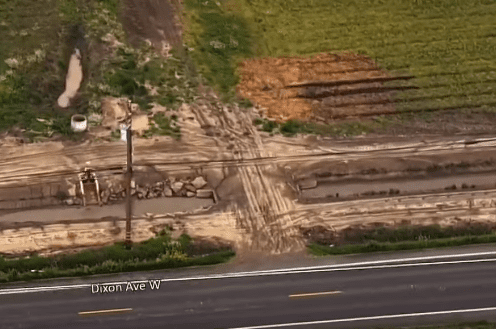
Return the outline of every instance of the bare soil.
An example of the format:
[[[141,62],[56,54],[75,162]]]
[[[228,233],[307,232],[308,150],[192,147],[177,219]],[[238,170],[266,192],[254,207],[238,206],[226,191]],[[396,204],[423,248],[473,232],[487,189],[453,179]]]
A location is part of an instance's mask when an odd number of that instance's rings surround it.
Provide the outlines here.
[[[241,79],[237,89],[239,94],[265,110],[264,115],[280,123],[292,119],[329,124],[337,122],[371,122],[381,117],[387,117],[390,122],[382,128],[375,128],[369,136],[384,135],[394,137],[401,135],[414,136],[431,134],[441,136],[468,134],[494,134],[496,130],[496,114],[472,109],[448,109],[416,114],[403,117],[396,111],[393,97],[396,92],[408,87],[386,87],[383,82],[392,79],[408,79],[413,77],[393,77],[386,71],[382,69],[371,59],[366,56],[349,53],[333,54],[323,53],[310,57],[288,57],[248,59],[240,64],[239,71]]]
[[[382,135],[387,135],[392,137],[400,135],[409,136],[423,136],[427,135],[452,136],[467,134],[473,135],[480,134],[490,134],[494,135],[496,132],[496,113],[471,110],[472,111],[450,110],[444,110],[427,114],[427,119],[421,116],[415,115],[405,121],[398,118],[392,118],[394,123],[376,132]]]
[[[373,113],[386,113],[394,112],[394,107],[390,102],[391,91],[384,88],[381,82],[375,82],[379,78],[390,78],[389,74],[377,66],[375,62],[366,56],[350,53],[332,54],[324,53],[309,57],[291,57],[250,59],[241,63],[239,68],[241,79],[237,89],[240,95],[267,109],[267,115],[279,121],[290,119],[306,120],[316,115],[331,120],[337,117],[355,116]],[[301,84],[306,82],[314,82],[309,86],[304,86],[300,88],[287,88],[291,85]],[[348,83],[352,81],[364,81],[361,83]],[[339,81],[346,82],[342,84],[335,84]]]
[[[496,205],[496,190],[426,196],[394,197],[377,200],[361,200],[348,202],[313,205],[296,205],[289,212],[292,220],[283,227],[270,229],[269,233],[280,234],[279,230],[289,229],[298,231],[306,242],[342,243],[343,234],[353,235],[380,226],[391,228],[408,225],[428,225],[437,224],[443,227],[453,227],[466,226],[472,223],[494,227],[495,223],[494,212]],[[251,232],[240,224],[235,213],[228,211],[222,213],[206,212],[190,215],[160,216],[150,219],[133,219],[133,241],[143,241],[154,236],[162,229],[166,227],[172,228],[174,238],[185,232],[202,241],[207,241],[191,252],[207,252],[211,246],[224,247],[233,246],[242,259],[249,260],[255,255],[267,255],[272,249],[270,244],[264,249],[255,249],[247,248],[247,242],[256,245],[261,243],[266,230],[257,219],[249,218],[261,231]],[[26,227],[12,228],[0,231],[0,253],[8,255],[23,255],[36,252],[46,255],[64,252],[73,252],[82,248],[91,248],[111,244],[124,239],[125,229],[125,221],[114,221],[58,224],[53,224],[37,227]],[[261,233],[260,237],[250,237],[254,233]]]

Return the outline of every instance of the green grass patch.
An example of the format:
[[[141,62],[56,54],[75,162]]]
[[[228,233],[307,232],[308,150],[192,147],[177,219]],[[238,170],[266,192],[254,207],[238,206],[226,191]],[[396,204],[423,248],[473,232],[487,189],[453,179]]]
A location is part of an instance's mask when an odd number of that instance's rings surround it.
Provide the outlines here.
[[[144,137],[148,138],[155,135],[168,136],[175,137],[173,138],[179,139],[181,135],[180,132],[180,127],[176,126],[177,116],[173,115],[170,117],[166,116],[162,113],[154,114],[153,120],[155,124],[148,130],[144,133]]]
[[[199,71],[221,94],[224,101],[229,101],[235,98],[235,87],[239,80],[236,70],[238,62],[253,55],[255,51],[253,33],[243,11],[237,12],[226,10],[220,2],[213,1],[185,0],[185,18],[188,24],[188,29],[185,35],[185,40],[189,46],[193,48],[191,55],[197,65]],[[251,106],[249,100],[239,100],[242,106]]]
[[[82,134],[74,134],[70,127],[70,116],[75,113],[88,114],[100,112],[100,101],[104,96],[127,97],[145,110],[150,109],[152,101],[176,110],[180,103],[192,102],[198,94],[197,87],[202,79],[196,72],[191,59],[184,49],[173,50],[167,59],[156,54],[152,48],[145,44],[137,49],[129,46],[120,19],[122,2],[117,0],[59,1],[35,2],[28,0],[2,1],[0,8],[0,36],[2,40],[0,47],[0,131],[7,131],[14,127],[20,128],[31,141],[42,140],[55,134],[64,135],[77,140]],[[68,109],[59,110],[56,105],[58,97],[64,90],[66,73],[71,55],[76,47],[82,51],[83,80],[78,96]],[[163,129],[164,125],[160,125],[159,129],[152,131],[157,134],[170,133],[180,136],[176,129]],[[122,44],[111,50],[112,43],[109,34]],[[29,31],[27,35],[18,34],[21,30]]]
[[[429,225],[427,226],[403,226],[393,229],[383,227],[379,227],[371,230],[345,231],[343,237],[344,241],[351,243],[363,243],[367,241],[388,242],[395,242],[415,240],[425,240],[445,238],[466,236],[469,235],[487,235],[493,233],[494,227],[486,225],[456,226],[450,227],[442,227],[438,225]]]
[[[279,123],[266,119],[256,118],[253,123],[262,131],[272,133],[280,133],[288,137],[294,136],[299,133],[308,134],[313,134],[327,136],[355,136],[367,133],[378,126],[373,123],[349,122],[329,125],[307,122],[303,122],[296,120],[290,120],[283,123]]]
[[[267,132],[272,133],[274,129],[278,127],[278,125],[276,122],[268,120],[264,120],[266,121],[262,122],[262,126],[261,130]]]
[[[407,250],[415,250],[431,248],[436,248],[451,247],[474,244],[489,243],[496,243],[496,235],[492,234],[491,235],[450,238],[440,239],[425,241],[406,241],[393,243],[387,242],[372,242],[362,245],[346,245],[335,247],[326,246],[313,243],[309,245],[308,249],[313,255],[320,256],[331,255],[354,254],[361,253],[394,251]]]
[[[9,68],[5,60],[12,57],[33,53],[43,45],[49,46],[53,46],[55,41],[58,37],[60,19],[58,15],[58,0],[49,0],[41,2],[34,0],[0,0],[0,38],[2,41],[0,44],[0,75],[5,73]]]
[[[330,255],[363,253],[381,251],[414,250],[417,249],[451,247],[471,244],[488,243],[496,243],[496,233],[495,228],[489,225],[480,224],[468,226],[448,227],[443,228],[438,225],[420,226],[404,226],[397,228],[380,227],[368,230],[352,229],[343,232],[338,236],[334,236],[324,239],[317,240],[309,245],[308,250],[315,255]]]
[[[29,258],[13,259],[6,259],[0,256],[0,282],[22,281],[56,277],[79,276],[134,271],[142,271],[189,266],[217,264],[228,260],[235,255],[229,247],[210,247],[207,254],[202,250],[196,250],[194,242],[188,235],[183,235],[176,241],[172,240],[168,231],[163,230],[157,237],[135,244],[129,250],[121,243],[95,250],[86,250],[75,254],[61,255],[50,257],[42,257],[35,255]]]

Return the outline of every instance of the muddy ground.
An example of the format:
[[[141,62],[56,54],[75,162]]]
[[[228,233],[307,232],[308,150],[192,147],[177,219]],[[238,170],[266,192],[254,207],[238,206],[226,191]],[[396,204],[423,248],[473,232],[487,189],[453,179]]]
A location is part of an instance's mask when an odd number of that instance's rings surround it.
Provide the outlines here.
[[[458,109],[427,112],[410,115],[397,112],[393,100],[394,95],[398,91],[413,87],[397,87],[385,86],[384,82],[396,79],[367,56],[350,53],[334,54],[323,53],[312,57],[291,57],[250,59],[240,63],[239,70],[241,80],[237,88],[238,93],[264,109],[263,116],[281,122],[293,119],[309,122],[329,124],[351,122],[362,122],[372,127],[369,136],[384,135],[395,137],[401,135],[416,136],[428,134],[450,136],[461,134],[481,134],[496,133],[496,114],[485,111],[462,110]],[[374,126],[380,120],[389,122],[385,125]],[[412,78],[404,75],[401,80]]]
[[[379,199],[360,200],[315,204],[297,203],[300,184],[317,185],[319,179],[340,176],[357,177],[384,174],[407,176],[439,167],[446,172],[465,162],[463,170],[494,169],[495,143],[463,144],[455,141],[473,137],[439,138],[439,132],[478,132],[491,131],[492,116],[482,124],[475,122],[483,117],[472,117],[473,124],[465,126],[466,121],[455,121],[460,116],[444,117],[445,125],[436,125],[436,120],[423,128],[423,123],[415,121],[411,128],[391,132],[395,138],[372,136],[350,140],[328,139],[312,136],[283,137],[257,131],[252,120],[263,115],[282,121],[293,118],[329,122],[345,117],[394,112],[394,106],[388,101],[394,90],[385,89],[382,82],[390,77],[365,56],[350,54],[321,54],[310,58],[270,58],[250,60],[241,65],[242,80],[237,91],[259,104],[254,108],[243,109],[236,105],[225,105],[220,102],[218,96],[207,90],[194,104],[183,104],[177,114],[182,137],[180,142],[166,136],[149,140],[137,139],[134,145],[134,161],[137,166],[153,166],[157,173],[178,177],[191,172],[204,176],[219,198],[217,206],[207,211],[191,214],[153,214],[134,220],[133,241],[138,242],[149,238],[166,226],[172,226],[176,235],[185,232],[197,238],[212,238],[232,244],[239,255],[301,252],[312,238],[304,233],[318,226],[333,233],[360,226],[422,224],[452,225],[460,221],[494,222],[496,191],[464,191],[440,195],[422,196],[390,196]],[[118,142],[86,143],[57,142],[33,145],[3,144],[0,150],[0,186],[6,189],[27,183],[48,184],[62,175],[74,176],[86,165],[100,171],[125,167],[125,144]],[[124,239],[123,220],[74,222],[68,217],[65,223],[34,224],[29,227],[5,227],[0,233],[0,253],[19,254],[37,251],[48,254],[110,244]],[[164,42],[180,43],[180,30],[169,1],[129,1],[124,15],[129,19],[124,23],[133,42],[148,39],[160,48]],[[361,83],[300,85],[308,81],[357,80]],[[418,131],[435,133],[428,141],[422,141],[425,136],[416,135]],[[409,136],[401,137],[402,132],[408,132]]]
[[[309,205],[302,205],[301,213],[296,216],[302,218],[300,227],[305,237],[310,241],[322,243],[343,243],[344,234],[353,235],[358,235],[366,231],[380,227],[393,229],[397,227],[438,225],[445,228],[453,227],[453,228],[470,226],[493,227],[496,222],[494,211],[496,206],[495,189],[488,191],[469,191],[418,196],[386,197],[379,199],[362,200],[332,203],[325,206],[321,204]],[[313,216],[314,223],[306,225],[306,216]],[[320,225],[315,224],[320,221]]]
[[[179,177],[179,172],[204,174],[219,196],[220,213],[201,225],[186,225],[190,220],[184,220],[189,234],[200,236],[218,236],[233,242],[239,248],[270,250],[284,250],[284,241],[291,241],[293,232],[288,227],[296,228],[292,215],[283,220],[278,214],[287,214],[299,206],[293,202],[298,196],[293,186],[304,179],[338,177],[343,175],[370,176],[386,173],[418,174],[419,170],[427,170],[441,165],[443,170],[454,170],[448,165],[468,162],[470,169],[488,169],[493,165],[494,145],[489,141],[483,145],[459,143],[452,139],[425,142],[412,140],[408,142],[372,145],[359,141],[342,143],[299,137],[290,139],[251,131],[244,135],[249,124],[232,130],[238,120],[243,120],[241,124],[247,124],[255,114],[235,107],[222,107],[221,117],[217,109],[200,102],[193,106],[183,106],[178,119],[185,137],[181,142],[171,140],[160,142],[145,140],[136,143],[135,154],[136,163],[152,165],[160,172]],[[125,146],[117,142],[67,146],[50,143],[24,146],[21,150],[15,147],[5,147],[1,149],[4,161],[0,163],[4,177],[3,183],[18,184],[28,176],[31,181],[51,179],[46,173],[49,169],[53,174],[62,171],[74,170],[89,161],[107,167],[124,164]],[[264,215],[263,207],[275,196],[280,201],[275,214]],[[221,136],[207,136],[209,126],[217,126]],[[263,196],[264,185],[278,189],[277,193]],[[243,213],[242,209],[251,209],[252,213]],[[389,223],[387,216],[382,219],[382,223]],[[238,209],[228,209],[236,204]],[[231,224],[225,225],[227,219]]]
[[[451,199],[445,207],[437,208],[445,196],[433,196],[428,200],[411,196],[317,204],[298,204],[297,186],[302,180],[339,177],[344,175],[371,176],[384,174],[409,175],[438,166],[440,171],[463,170],[486,170],[494,167],[493,155],[496,144],[492,140],[467,143],[458,138],[402,139],[395,143],[377,138],[374,145],[362,139],[340,142],[303,136],[292,138],[274,136],[254,130],[252,120],[257,114],[255,110],[223,105],[213,97],[209,99],[199,99],[195,104],[182,106],[178,114],[178,122],[183,133],[182,140],[136,140],[134,156],[137,165],[154,167],[161,177],[188,175],[203,175],[219,197],[218,207],[200,215],[177,214],[176,232],[183,231],[195,237],[215,237],[233,245],[238,254],[300,252],[309,240],[303,233],[309,227],[325,225],[338,231],[357,224],[400,225],[399,219],[410,220],[420,224],[440,222],[451,226],[454,217],[489,222],[494,221],[492,195],[481,194],[474,207],[482,209],[475,215],[467,202],[473,192],[465,190],[453,205]],[[32,182],[43,183],[53,179],[61,172],[74,172],[88,163],[98,168],[123,167],[125,163],[125,145],[119,142],[109,143],[89,143],[83,144],[48,143],[0,148],[0,176],[4,187],[21,184],[28,178]],[[48,253],[110,243],[121,240],[123,223],[71,223],[69,217],[65,224],[47,224],[42,226],[7,228],[3,230],[3,253],[22,253],[38,250]],[[161,214],[153,214],[147,219],[137,220],[134,241],[150,238],[161,225]],[[209,134],[211,127],[216,127],[216,134]]]
[[[388,72],[382,71],[369,57],[348,53],[341,54],[321,54],[311,57],[266,58],[246,60],[239,67],[241,79],[237,89],[242,96],[251,100],[256,104],[268,110],[266,115],[279,121],[291,119],[307,120],[318,116],[329,122],[333,119],[372,113],[390,113],[394,111],[394,106],[390,103],[391,91],[382,86],[382,82],[374,82],[378,78],[389,78]],[[359,83],[336,85],[325,85],[330,82],[357,81],[364,81]],[[312,82],[313,86],[305,86],[298,88],[287,88],[296,84],[302,84]],[[374,105],[368,104],[379,101],[383,103]],[[362,103],[366,105],[356,105]]]
[[[344,243],[343,237],[357,235],[377,227],[395,228],[403,226],[423,226],[436,224],[442,227],[466,227],[471,225],[492,226],[496,225],[495,211],[496,207],[496,190],[489,191],[470,191],[423,196],[392,197],[375,200],[364,200],[312,205],[295,205],[288,215],[292,218],[285,228],[296,230],[305,243],[317,242],[335,244]],[[89,221],[77,223],[71,222],[45,225],[36,227],[30,226],[4,229],[0,233],[0,253],[8,255],[24,255],[36,252],[46,255],[71,252],[86,248],[107,245],[124,239],[125,220],[109,220],[94,222]],[[172,228],[174,238],[183,233],[191,234],[198,240],[218,241],[220,245],[231,246],[244,258],[252,254],[268,253],[272,244],[268,242],[265,248],[246,248],[264,240],[253,240],[252,233],[240,224],[236,209],[222,212],[208,211],[199,211],[194,214],[157,215],[152,218],[137,218],[133,220],[133,241],[138,242],[152,237],[163,228]]]

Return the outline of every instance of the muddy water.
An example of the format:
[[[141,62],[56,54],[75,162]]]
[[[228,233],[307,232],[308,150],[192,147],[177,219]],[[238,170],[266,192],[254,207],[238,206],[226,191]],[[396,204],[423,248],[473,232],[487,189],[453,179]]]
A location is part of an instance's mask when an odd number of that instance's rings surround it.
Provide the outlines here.
[[[449,187],[455,184],[458,190],[462,189],[462,184],[466,184],[469,186],[474,185],[479,188],[496,186],[496,173],[487,173],[485,174],[470,174],[444,177],[428,178],[424,177],[411,180],[381,180],[362,181],[326,183],[321,183],[315,188],[302,191],[301,197],[306,198],[320,198],[330,196],[336,196],[336,192],[341,197],[350,197],[354,195],[373,191],[377,194],[381,191],[385,191],[389,192],[389,189],[396,189],[400,191],[400,194],[407,194],[434,191],[444,191],[446,187]]]
[[[63,108],[68,107],[70,103],[70,99],[74,97],[79,89],[83,76],[80,51],[76,48],[70,59],[68,72],[66,78],[66,88],[64,92],[58,99],[58,105]]]
[[[79,206],[69,207],[54,209],[42,209],[30,210],[7,214],[0,217],[0,222],[24,222],[28,221],[41,222],[53,222],[63,220],[98,219],[108,217],[112,217],[125,218],[125,204],[121,204],[109,205],[101,207],[97,206],[89,206],[85,207]],[[133,201],[133,216],[141,216],[147,213],[161,214],[191,211],[212,205],[214,200],[208,199],[186,198],[157,198],[159,199],[137,200]]]

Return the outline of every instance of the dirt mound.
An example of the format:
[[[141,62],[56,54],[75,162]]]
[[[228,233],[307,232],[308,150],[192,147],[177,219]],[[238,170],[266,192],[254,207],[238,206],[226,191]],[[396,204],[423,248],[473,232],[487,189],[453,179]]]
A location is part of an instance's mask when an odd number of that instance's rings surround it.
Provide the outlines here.
[[[379,68],[373,60],[365,56],[349,53],[333,54],[325,53],[309,57],[290,57],[250,59],[241,63],[239,69],[241,79],[237,89],[240,95],[267,109],[267,115],[279,121],[290,119],[298,119],[303,120],[318,116],[328,119],[359,115],[370,113],[393,112],[394,108],[390,102],[390,91],[383,86],[382,80],[390,78],[388,74]]]

